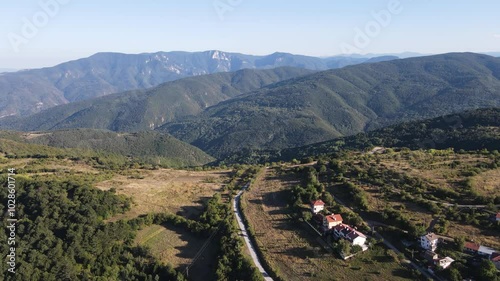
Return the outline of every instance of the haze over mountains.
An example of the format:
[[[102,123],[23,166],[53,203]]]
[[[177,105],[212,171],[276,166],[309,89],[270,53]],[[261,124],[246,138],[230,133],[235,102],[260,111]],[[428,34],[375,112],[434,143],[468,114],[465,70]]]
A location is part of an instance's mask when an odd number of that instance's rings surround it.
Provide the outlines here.
[[[276,53],[266,56],[256,56],[218,51],[192,52],[164,52],[137,54],[99,53],[90,57],[68,62],[52,67],[21,71],[13,73],[5,73],[0,76],[0,118],[13,115],[26,116],[55,106],[135,89],[145,89],[167,82],[187,77],[222,72],[235,71],[248,68],[253,69],[267,69],[285,66],[298,67],[313,70],[326,70],[364,62],[371,58],[338,57],[324,58],[311,57],[284,53]],[[384,59],[392,59],[395,57],[388,57]]]

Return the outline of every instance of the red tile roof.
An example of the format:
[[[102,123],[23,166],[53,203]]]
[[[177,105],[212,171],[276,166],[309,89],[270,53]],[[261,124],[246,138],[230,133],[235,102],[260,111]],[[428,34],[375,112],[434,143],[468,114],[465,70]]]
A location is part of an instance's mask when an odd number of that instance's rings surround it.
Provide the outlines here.
[[[341,224],[339,225],[338,225],[333,228],[334,230],[335,231],[340,234],[348,240],[352,242],[353,241],[358,237],[361,237],[366,238],[366,236],[360,232],[356,230],[350,226],[345,224]]]
[[[470,242],[466,242],[465,244],[465,248],[468,249],[476,251],[480,250],[479,249],[480,245],[475,243]]]
[[[321,200],[317,200],[315,201],[311,201],[311,205],[316,206],[322,206],[320,205],[324,206],[326,204]]]
[[[326,218],[329,223],[332,222],[342,222],[343,220],[341,215],[339,214],[334,214],[326,216]]]
[[[355,230],[351,231],[346,237],[351,241],[352,241],[358,237],[361,237],[366,238],[366,236],[359,232]]]

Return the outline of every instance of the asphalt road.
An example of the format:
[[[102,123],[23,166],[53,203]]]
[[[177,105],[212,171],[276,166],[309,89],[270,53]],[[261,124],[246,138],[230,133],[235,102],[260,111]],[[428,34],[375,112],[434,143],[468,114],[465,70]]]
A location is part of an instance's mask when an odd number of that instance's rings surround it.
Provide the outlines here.
[[[240,205],[240,200],[241,196],[248,186],[247,184],[243,189],[238,192],[234,199],[233,204],[233,208],[241,234],[250,253],[252,259],[255,265],[266,281],[274,281],[265,270],[262,265],[258,257],[256,252],[255,247],[252,242],[249,238],[246,228],[243,222],[243,218],[241,214]]]

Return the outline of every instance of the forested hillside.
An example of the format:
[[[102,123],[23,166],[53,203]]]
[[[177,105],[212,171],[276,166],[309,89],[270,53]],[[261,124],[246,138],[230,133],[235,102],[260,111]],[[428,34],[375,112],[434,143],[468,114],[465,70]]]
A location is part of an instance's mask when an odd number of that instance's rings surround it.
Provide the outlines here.
[[[468,53],[453,53],[449,54],[351,66],[341,69],[322,72],[270,85],[258,91],[223,102],[207,109],[198,116],[167,124],[160,129],[196,146],[216,157],[222,157],[244,149],[280,149],[300,146],[375,129],[401,122],[435,117],[471,109],[500,106],[500,59],[484,55]]]
[[[106,129],[116,131],[137,131],[154,129],[166,123],[188,115],[196,115],[208,107],[241,94],[252,91],[273,83],[292,78],[312,73],[312,71],[299,68],[285,67],[267,70],[244,70],[228,73],[220,73],[187,78],[167,83],[148,89],[115,94],[100,98],[59,106],[22,119],[0,119],[0,126],[7,129],[28,131],[39,130],[49,130],[71,128],[83,128]]]
[[[405,147],[413,150],[420,149],[445,149],[452,148],[456,151],[463,150],[479,150],[486,149],[491,151],[500,149],[500,108],[487,108],[448,115],[436,118],[399,124],[368,132],[301,147],[279,150],[244,150],[231,155],[223,160],[224,163],[263,163],[283,160],[288,161],[323,155],[330,155],[345,150],[368,150],[374,147],[401,148]]]
[[[169,135],[156,132],[128,133],[117,133],[109,131],[86,129],[76,129],[74,130],[68,130],[45,132],[24,133],[0,131],[0,138],[5,138],[21,142],[60,148],[76,148],[82,150],[100,151],[113,154],[120,155],[124,157],[131,157],[140,162],[166,167],[200,166],[213,161],[214,159],[199,149],[176,139]]]

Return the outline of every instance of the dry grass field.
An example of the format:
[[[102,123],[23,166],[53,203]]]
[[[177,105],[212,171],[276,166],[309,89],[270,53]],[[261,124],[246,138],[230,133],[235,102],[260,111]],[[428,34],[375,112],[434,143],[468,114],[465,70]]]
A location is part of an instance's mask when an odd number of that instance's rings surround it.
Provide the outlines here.
[[[243,197],[244,211],[249,221],[250,226],[254,229],[257,241],[268,261],[275,270],[287,280],[401,280],[413,280],[409,271],[398,263],[395,258],[395,254],[379,246],[373,248],[348,261],[343,261],[330,251],[328,247],[324,248],[325,244],[305,223],[300,223],[290,218],[287,206],[287,189],[298,183],[296,179],[278,176],[277,177],[273,169],[268,169],[255,181],[250,190]]]
[[[145,246],[149,248],[152,255],[164,264],[171,264],[175,268],[184,272],[186,266],[190,264],[199,250],[205,242],[205,240],[176,227],[159,225],[151,225],[139,231],[134,242],[138,245]],[[216,250],[214,246],[214,241],[206,249],[189,271],[190,280],[197,281],[203,281],[211,279],[212,270],[215,266],[215,258]]]
[[[481,195],[496,196],[500,194],[500,168],[492,169],[485,169],[474,175],[465,175],[468,170],[479,165],[491,163],[491,159],[482,155],[456,154],[444,156],[438,156],[422,152],[413,152],[405,157],[390,155],[377,155],[379,164],[374,157],[369,160],[368,164],[375,166],[379,170],[387,169],[425,180],[433,186],[454,190],[458,190],[466,179],[470,179],[474,191]],[[355,180],[350,181],[365,191],[371,211],[379,214],[387,206],[391,206],[408,216],[414,223],[429,226],[434,217],[430,211],[412,202],[396,200],[390,200],[383,198],[377,187],[367,184],[363,184]],[[479,243],[500,249],[500,239],[497,232],[472,225],[449,220],[449,226],[443,235],[451,237],[464,237],[468,240],[473,240]],[[334,188],[328,190],[340,198],[349,202],[349,196]]]
[[[474,188],[479,194],[489,196],[500,196],[500,169],[495,169],[497,170],[492,170],[484,172],[472,177],[472,183]]]
[[[136,217],[143,214],[164,212],[166,211],[184,216],[188,218],[195,218],[203,211],[202,206],[204,201],[207,200],[220,190],[229,171],[204,171],[200,172],[194,171],[163,169],[159,170],[138,170],[130,171],[129,175],[116,175],[112,179],[98,183],[95,187],[105,190],[115,188],[118,194],[122,194],[132,197],[134,202],[131,210],[125,214],[114,217],[112,221],[128,218]]]
[[[472,176],[465,176],[462,174],[470,168],[483,164],[491,163],[491,159],[483,155],[455,154],[443,156],[431,155],[425,152],[415,151],[406,157],[399,157],[395,159],[387,155],[379,155],[382,165],[389,169],[407,174],[415,177],[419,177],[439,187],[453,190],[466,178],[471,178],[474,190],[479,194],[489,196],[496,196],[500,195],[500,168],[483,171],[476,175]]]

